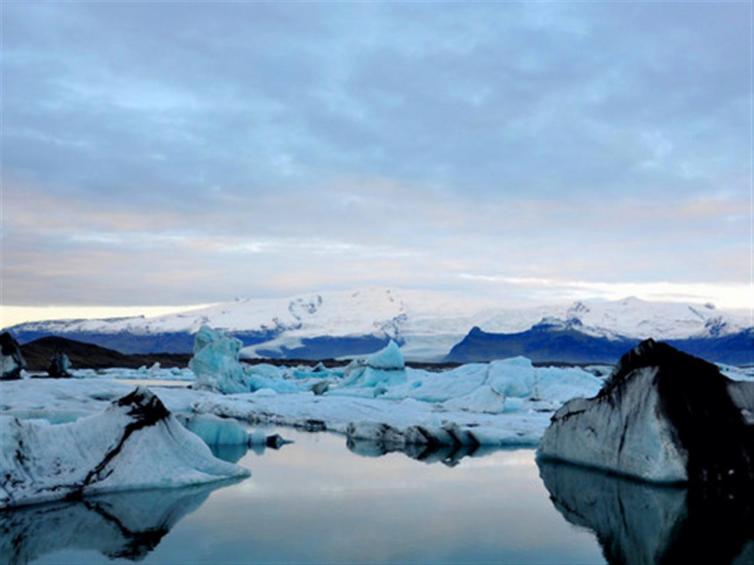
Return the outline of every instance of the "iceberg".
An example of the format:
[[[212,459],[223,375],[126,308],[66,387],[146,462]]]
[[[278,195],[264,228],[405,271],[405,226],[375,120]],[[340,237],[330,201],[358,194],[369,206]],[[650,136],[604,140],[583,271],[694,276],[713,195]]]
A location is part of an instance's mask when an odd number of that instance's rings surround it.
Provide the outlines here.
[[[116,491],[155,488],[170,488],[211,482],[223,479],[249,476],[248,470],[215,458],[201,439],[182,426],[157,397],[146,388],[138,387],[132,392],[114,401],[104,412],[79,419],[71,423],[54,425],[38,420],[22,420],[9,416],[0,417],[0,508],[10,507],[59,499],[73,499],[92,494]]]
[[[652,482],[705,484],[714,483],[721,486],[748,484],[754,477],[754,433],[750,416],[754,410],[754,382],[733,382],[721,374],[717,366],[679,351],[665,344],[647,340],[623,356],[618,366],[597,395],[590,399],[578,398],[570,400],[555,413],[539,447],[539,456],[598,468]]]
[[[52,357],[49,367],[47,371],[50,378],[72,378],[73,376],[70,371],[71,369],[71,363],[68,357],[65,353],[58,352]]]
[[[358,360],[350,364],[345,371],[344,378],[338,389],[333,389],[331,393],[339,394],[345,389],[356,387],[373,389],[373,395],[378,396],[386,392],[387,388],[405,383],[407,379],[404,359],[399,347],[392,339],[384,348],[368,356],[363,360]]]
[[[245,366],[240,362],[241,341],[219,330],[215,330],[205,325],[200,328],[195,337],[194,353],[189,363],[189,367],[196,377],[194,388],[209,390],[226,394],[233,394],[256,391],[265,388],[285,393],[300,391],[298,386],[283,379],[277,368],[271,365]]]
[[[405,367],[404,357],[399,347],[394,340],[390,340],[388,344],[382,349],[370,355],[366,359],[366,365],[374,369],[389,370],[403,370]]]
[[[219,330],[215,330],[205,325],[195,334],[194,353],[188,365],[196,377],[195,388],[212,390],[228,394],[249,391],[246,375],[239,361],[239,353],[243,343],[236,338],[227,335]]]
[[[0,380],[16,380],[21,378],[21,372],[27,366],[23,357],[18,343],[9,332],[3,332],[0,336]]]

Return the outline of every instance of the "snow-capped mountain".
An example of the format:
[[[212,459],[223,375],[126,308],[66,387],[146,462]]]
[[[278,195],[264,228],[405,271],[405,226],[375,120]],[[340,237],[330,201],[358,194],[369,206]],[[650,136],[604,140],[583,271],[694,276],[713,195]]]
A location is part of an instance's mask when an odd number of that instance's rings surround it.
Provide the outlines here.
[[[22,342],[52,334],[87,341],[126,352],[191,352],[194,333],[204,324],[231,332],[245,342],[245,355],[299,358],[329,357],[372,352],[392,338],[400,343],[407,358],[415,360],[440,360],[473,328],[496,334],[518,334],[534,327],[572,330],[587,336],[611,340],[652,338],[661,339],[714,338],[738,333],[747,327],[748,317],[744,312],[716,310],[712,305],[648,302],[633,298],[616,301],[589,300],[566,304],[520,308],[500,308],[489,301],[448,293],[386,288],[369,288],[353,291],[324,292],[287,298],[242,299],[170,315],[111,319],[46,321],[22,324],[10,328]]]

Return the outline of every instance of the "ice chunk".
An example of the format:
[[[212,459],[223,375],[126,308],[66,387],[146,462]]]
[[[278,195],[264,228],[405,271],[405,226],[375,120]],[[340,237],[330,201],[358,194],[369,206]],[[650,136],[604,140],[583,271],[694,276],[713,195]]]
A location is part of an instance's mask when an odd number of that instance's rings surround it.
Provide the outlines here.
[[[188,367],[196,374],[196,388],[208,389],[227,394],[245,392],[249,391],[246,375],[239,361],[239,352],[242,345],[241,341],[218,330],[214,330],[207,326],[202,326],[195,336],[194,353]]]
[[[68,357],[65,353],[58,352],[52,357],[49,367],[47,371],[50,378],[71,378],[72,374],[70,373],[71,367],[71,363]]]
[[[203,326],[195,335],[194,354],[188,365],[196,377],[196,388],[211,390],[225,394],[252,392],[265,388],[273,389],[278,392],[296,392],[300,390],[296,385],[284,379],[280,368],[269,365],[243,366],[239,360],[239,352],[242,345],[241,341],[218,330]]]
[[[286,444],[291,443],[291,441],[285,439],[278,434],[267,435],[263,430],[258,430],[250,434],[249,439],[249,445],[252,447],[268,447],[274,449],[278,449]]]
[[[370,394],[377,396],[387,391],[386,387],[390,387],[406,383],[407,378],[403,356],[397,344],[391,340],[386,347],[362,360],[349,364],[345,371],[344,379],[338,389],[333,389],[332,394],[352,394],[363,395],[359,392],[347,391],[351,387],[371,388],[375,390]]]
[[[0,416],[0,468],[4,471],[0,488],[0,508],[111,491],[184,486],[249,475],[246,469],[216,459],[201,439],[183,427],[148,389],[140,387],[129,394],[113,402],[104,412],[66,424],[53,425],[37,420],[22,421],[10,416]]]
[[[15,380],[21,378],[21,371],[27,366],[21,352],[20,348],[17,342],[9,332],[3,332],[0,336],[0,380]]]
[[[395,341],[391,341],[382,349],[370,355],[366,359],[366,365],[374,369],[393,370],[401,370],[405,368],[405,364],[403,355]]]

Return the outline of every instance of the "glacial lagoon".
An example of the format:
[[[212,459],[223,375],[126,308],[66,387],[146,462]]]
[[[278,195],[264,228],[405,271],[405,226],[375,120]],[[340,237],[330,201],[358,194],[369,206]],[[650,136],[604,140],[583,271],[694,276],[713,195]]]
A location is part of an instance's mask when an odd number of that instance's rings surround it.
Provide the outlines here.
[[[684,489],[654,487],[570,466],[537,463],[533,449],[488,451],[471,453],[452,451],[384,454],[378,445],[364,443],[348,445],[341,435],[272,429],[295,442],[277,450],[250,450],[234,447],[216,450],[216,455],[250,468],[253,476],[242,481],[182,489],[111,494],[84,500],[34,506],[0,514],[0,563],[104,563],[108,562],[185,563],[289,562],[304,563],[371,562],[492,563],[549,563],[660,562],[696,555],[716,556],[715,562],[752,562],[752,511],[740,501],[709,502],[689,497]]]

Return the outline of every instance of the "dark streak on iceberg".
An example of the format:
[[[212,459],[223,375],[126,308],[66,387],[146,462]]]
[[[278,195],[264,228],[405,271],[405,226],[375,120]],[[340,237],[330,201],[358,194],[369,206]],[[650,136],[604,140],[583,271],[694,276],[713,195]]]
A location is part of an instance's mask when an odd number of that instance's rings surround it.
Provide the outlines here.
[[[540,455],[660,482],[685,482],[717,488],[738,488],[754,479],[754,428],[745,420],[754,399],[754,383],[735,383],[722,375],[715,365],[681,352],[666,344],[646,340],[621,358],[620,364],[599,393],[592,399],[573,399],[556,412],[540,446]]]
[[[156,424],[166,419],[170,414],[158,397],[149,392],[145,388],[137,387],[134,391],[114,402],[117,406],[130,407],[126,414],[134,420],[125,426],[121,439],[104,456],[98,465],[88,473],[78,488],[66,496],[66,499],[77,499],[81,497],[85,488],[93,483],[101,479],[103,473],[109,464],[121,451],[125,443],[134,432]],[[105,476],[109,475],[113,471],[109,471]]]
[[[752,428],[746,425],[740,408],[734,403],[728,390],[730,380],[721,374],[717,366],[679,351],[668,345],[647,340],[622,357],[617,369],[597,396],[619,401],[621,395],[618,391],[627,387],[632,374],[641,368],[658,367],[654,383],[657,388],[663,412],[674,428],[680,444],[688,455],[687,470],[689,482],[737,482],[754,478],[754,437]],[[635,425],[628,414],[624,426]]]

